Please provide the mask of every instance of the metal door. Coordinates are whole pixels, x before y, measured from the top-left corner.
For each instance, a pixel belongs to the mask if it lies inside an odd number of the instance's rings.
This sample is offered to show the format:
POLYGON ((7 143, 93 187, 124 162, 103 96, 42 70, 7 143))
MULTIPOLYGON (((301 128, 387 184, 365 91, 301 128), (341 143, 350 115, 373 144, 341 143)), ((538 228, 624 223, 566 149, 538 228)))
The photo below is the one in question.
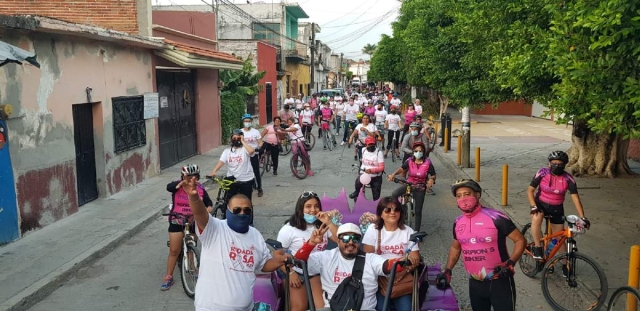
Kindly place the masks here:
POLYGON ((96 174, 96 167, 94 141, 93 121, 92 104, 78 104, 72 106, 74 129, 74 137, 76 160, 77 191, 78 193, 78 205, 81 206, 98 198, 98 192, 96 174))
POLYGON ((192 72, 185 72, 157 71, 156 77, 158 93, 160 98, 159 120, 160 163, 161 169, 167 168, 179 162, 196 154, 197 150, 196 141, 195 102, 193 76, 192 72))
POLYGON ((8 131, 4 120, 0 120, 0 245, 10 242, 19 238, 18 214, 14 179, 9 150, 8 131))
POLYGON ((266 122, 268 123, 272 121, 273 116, 273 112, 272 91, 272 83, 268 82, 267 81, 265 90, 266 98, 266 122))

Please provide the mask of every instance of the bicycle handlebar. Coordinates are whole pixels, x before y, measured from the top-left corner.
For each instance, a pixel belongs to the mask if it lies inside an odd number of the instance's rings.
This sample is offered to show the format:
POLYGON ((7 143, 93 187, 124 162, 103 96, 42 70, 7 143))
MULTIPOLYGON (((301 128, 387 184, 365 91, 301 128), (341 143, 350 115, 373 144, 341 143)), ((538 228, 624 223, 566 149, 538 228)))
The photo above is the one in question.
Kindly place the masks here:
POLYGON ((425 189, 426 187, 425 185, 421 184, 412 184, 407 181, 406 180, 395 177, 394 176, 393 182, 404 185, 409 186, 413 187, 411 188, 425 189))
POLYGON ((229 187, 237 181, 233 180, 230 180, 222 178, 218 176, 212 176, 208 175, 204 177, 207 179, 212 180, 218 184, 219 186, 228 190, 229 187))

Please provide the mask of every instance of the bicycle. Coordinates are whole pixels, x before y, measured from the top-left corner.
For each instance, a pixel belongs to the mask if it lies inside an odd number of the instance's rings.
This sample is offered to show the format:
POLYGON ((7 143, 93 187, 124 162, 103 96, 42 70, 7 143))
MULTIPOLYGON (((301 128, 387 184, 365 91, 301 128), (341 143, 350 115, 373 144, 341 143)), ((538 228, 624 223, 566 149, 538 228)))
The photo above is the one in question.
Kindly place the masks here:
MULTIPOLYGON (((197 247, 197 238, 195 234, 191 232, 191 228, 195 226, 193 216, 187 216, 171 212, 163 215, 164 216, 170 216, 175 218, 171 221, 184 226, 183 234, 184 233, 181 252, 182 254, 182 259, 177 262, 180 269, 181 280, 184 290, 188 297, 193 298, 195 295, 195 290, 199 272, 200 252, 197 247)), ((170 247, 170 241, 167 241, 167 247, 170 247)))
POLYGON ((385 148, 384 142, 385 140, 384 138, 387 133, 386 129, 384 127, 384 123, 379 123, 381 124, 376 124, 376 127, 380 136, 379 135, 379 139, 376 139, 376 148, 379 150, 384 150, 385 148))
POLYGON ((285 136, 285 138, 281 140, 281 145, 282 147, 279 154, 282 156, 288 155, 291 151, 291 141, 289 137, 287 136, 285 136))
POLYGON ((214 218, 217 218, 222 220, 226 219, 226 208, 228 200, 229 200, 228 193, 235 181, 230 179, 221 178, 217 176, 206 176, 206 178, 212 180, 217 183, 219 187, 217 197, 213 207, 213 212, 211 213, 214 218))
MULTIPOLYGON (((401 159, 399 152, 398 144, 395 132, 397 131, 391 131, 394 132, 390 135, 393 137, 392 140, 392 150, 390 150, 392 154, 392 162, 395 162, 397 158, 398 159, 401 159)), ((400 131, 401 131, 401 129, 397 130, 400 131)))
POLYGON ((630 286, 624 286, 619 288, 614 292, 609 300, 608 305, 607 311, 620 310, 634 310, 633 306, 637 307, 640 301, 640 291, 637 289, 630 286), (626 300, 619 301, 622 297, 626 297, 626 300), (622 302, 625 304, 618 305, 618 302, 622 302), (623 308, 614 308, 619 306, 623 308))
POLYGON ((303 154, 301 148, 296 148, 296 150, 293 154, 290 161, 290 166, 292 173, 296 178, 300 179, 304 179, 307 177, 310 165, 310 161, 309 157, 303 154))
POLYGON ((425 133, 429 139, 429 145, 428 147, 430 151, 433 150, 437 141, 437 134, 433 125, 432 121, 429 121, 427 126, 425 129, 425 133))
MULTIPOLYGON (((418 185, 414 185, 406 181, 406 180, 394 177, 393 182, 407 186, 405 193, 401 196, 401 204, 405 213, 405 223, 412 227, 412 222, 415 216, 415 203, 413 193, 414 188, 422 189, 425 188, 418 185)), ((414 226, 416 228, 418 227, 414 226)))
MULTIPOLYGON (((265 150, 260 156, 259 161, 260 175, 263 176, 266 170, 269 173, 273 164, 271 155, 269 150, 265 149, 265 150)), ((275 148, 275 146, 273 146, 269 148, 275 148)))
POLYGON ((556 310, 574 310, 579 309, 596 310, 604 305, 608 290, 608 282, 604 272, 597 262, 590 257, 578 252, 577 245, 575 238, 585 232, 585 228, 578 224, 579 218, 573 214, 563 218, 568 225, 566 229, 552 234, 550 223, 551 216, 545 214, 545 233, 541 241, 544 249, 543 260, 538 261, 533 258, 533 249, 535 245, 530 234, 531 223, 526 224, 521 230, 527 241, 531 241, 527 246, 519 262, 520 269, 527 277, 534 277, 538 272, 542 271, 541 287, 546 301, 556 310), (562 293, 555 299, 549 290, 564 288, 563 281, 573 293, 562 293), (574 301, 567 307, 560 305, 559 300, 566 301, 568 297, 573 297, 574 301), (586 281, 588 276, 594 271, 598 279, 592 283, 586 281), (563 244, 566 244, 566 253, 557 254, 563 244), (580 289, 587 289, 581 294, 574 294, 580 289), (588 297, 589 293, 595 297, 595 302, 588 297), (559 284, 549 284, 560 278, 559 284), (588 265, 592 270, 586 270, 588 265), (531 259, 534 263, 528 263, 531 259), (578 261, 583 262, 579 266, 578 261), (563 272, 557 274, 557 270, 563 272), (585 307, 575 307, 581 305, 585 307))
POLYGON ((323 120, 321 121, 322 123, 321 124, 327 123, 327 129, 322 129, 323 135, 323 142, 324 146, 328 148, 331 152, 332 151, 335 144, 336 144, 335 139, 335 137, 331 131, 331 127, 330 129, 331 123, 327 120, 323 120))
MULTIPOLYGON (((305 139, 304 143, 306 151, 311 151, 315 145, 316 140, 314 135, 310 132, 312 131, 310 129, 309 131, 303 134, 305 139)), ((303 126, 308 126, 312 127, 313 126, 312 124, 304 123, 303 126)))

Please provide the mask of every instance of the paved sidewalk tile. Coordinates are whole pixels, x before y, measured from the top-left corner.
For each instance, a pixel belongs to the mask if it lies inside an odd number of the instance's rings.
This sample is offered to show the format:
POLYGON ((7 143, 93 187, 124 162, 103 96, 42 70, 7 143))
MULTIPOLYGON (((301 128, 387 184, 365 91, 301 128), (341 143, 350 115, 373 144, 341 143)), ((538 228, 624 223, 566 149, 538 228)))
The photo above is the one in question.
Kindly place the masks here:
MULTIPOLYGON (((4 267, 0 273, 0 310, 25 310, 48 295, 80 268, 105 255, 128 238, 135 234, 156 218, 161 211, 171 202, 166 190, 166 184, 180 176, 180 167, 186 163, 198 163, 204 170, 212 168, 217 161, 223 149, 218 148, 208 154, 195 156, 177 165, 165 170, 158 176, 148 179, 133 187, 107 198, 101 198, 82 206, 77 213, 34 232, 28 233, 19 240, 0 248, 0 267, 4 267)), ((207 175, 208 171, 203 171, 203 175, 207 175)))

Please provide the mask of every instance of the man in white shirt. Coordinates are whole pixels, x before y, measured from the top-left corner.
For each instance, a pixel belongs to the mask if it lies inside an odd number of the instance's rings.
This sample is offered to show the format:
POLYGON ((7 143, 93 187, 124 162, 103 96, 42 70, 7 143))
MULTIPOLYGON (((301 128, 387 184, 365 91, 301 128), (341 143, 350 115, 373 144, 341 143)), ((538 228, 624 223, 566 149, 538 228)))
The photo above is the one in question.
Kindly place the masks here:
POLYGON ((254 228, 250 226, 253 212, 251 201, 244 195, 238 194, 230 198, 226 212, 226 220, 221 220, 211 217, 198 194, 196 178, 181 181, 180 185, 189 196, 189 200, 197 228, 196 233, 202 248, 201 252, 198 279, 196 286, 194 303, 196 311, 253 311, 253 289, 256 278, 255 272, 271 272, 282 266, 290 256, 282 250, 276 250, 271 254, 261 234, 254 228))
MULTIPOLYGON (((362 151, 362 160, 360 168, 360 173, 369 175, 370 179, 370 184, 373 200, 374 201, 379 199, 381 190, 382 180, 382 175, 385 169, 384 156, 382 152, 376 148, 376 138, 369 136, 365 140, 366 149, 362 151)), ((355 183, 355 191, 348 196, 355 201, 363 185, 360 180, 360 176, 357 177, 355 183)))
POLYGON ((379 100, 377 104, 376 110, 374 114, 375 121, 375 125, 378 131, 378 132, 382 138, 382 148, 383 152, 385 150, 384 145, 385 123, 386 117, 388 114, 386 110, 385 112, 383 105, 383 101, 379 100))
MULTIPOLYGON (((258 150, 262 146, 261 133, 256 129, 252 128, 252 123, 253 119, 250 114, 245 114, 243 117, 243 131, 244 141, 250 145, 254 150, 258 150)), ((262 184, 259 163, 259 151, 251 155, 250 161, 254 172, 256 184, 255 184, 258 191, 258 198, 263 196, 262 184)))
POLYGON ((357 115, 360 111, 359 105, 356 105, 354 100, 352 97, 344 108, 344 131, 343 140, 341 146, 345 144, 347 140, 349 133, 349 128, 355 129, 357 122, 357 115))
POLYGON ((286 97, 283 103, 283 106, 288 104, 290 107, 294 107, 295 101, 291 96, 291 94, 286 94, 286 97))
POLYGON ((251 199, 252 195, 254 180, 254 172, 250 162, 250 158, 256 150, 244 140, 244 133, 240 128, 233 131, 231 139, 231 146, 225 149, 222 154, 219 161, 213 170, 212 175, 216 176, 218 171, 223 165, 227 165, 226 179, 236 180, 228 191, 229 197, 240 193, 251 199))
MULTIPOLYGON (((340 226, 337 231, 338 241, 338 247, 330 250, 311 252, 315 247, 315 245, 323 242, 324 235, 329 227, 324 225, 313 232, 311 237, 295 255, 297 259, 306 260, 309 275, 320 274, 325 304, 324 308, 319 310, 330 310, 329 302, 338 287, 345 278, 351 276, 356 257, 364 254, 358 251, 363 237, 358 225, 347 223, 340 226)), ((386 260, 382 257, 373 253, 366 253, 362 281, 364 289, 364 298, 360 310, 375 310, 377 301, 376 294, 378 287, 378 276, 385 276, 390 273, 393 263, 403 258, 399 258, 386 260)))
POLYGON ((399 100, 397 94, 395 94, 394 93, 393 98, 390 102, 391 105, 395 105, 396 107, 400 107, 401 103, 401 102, 400 98, 399 100))

